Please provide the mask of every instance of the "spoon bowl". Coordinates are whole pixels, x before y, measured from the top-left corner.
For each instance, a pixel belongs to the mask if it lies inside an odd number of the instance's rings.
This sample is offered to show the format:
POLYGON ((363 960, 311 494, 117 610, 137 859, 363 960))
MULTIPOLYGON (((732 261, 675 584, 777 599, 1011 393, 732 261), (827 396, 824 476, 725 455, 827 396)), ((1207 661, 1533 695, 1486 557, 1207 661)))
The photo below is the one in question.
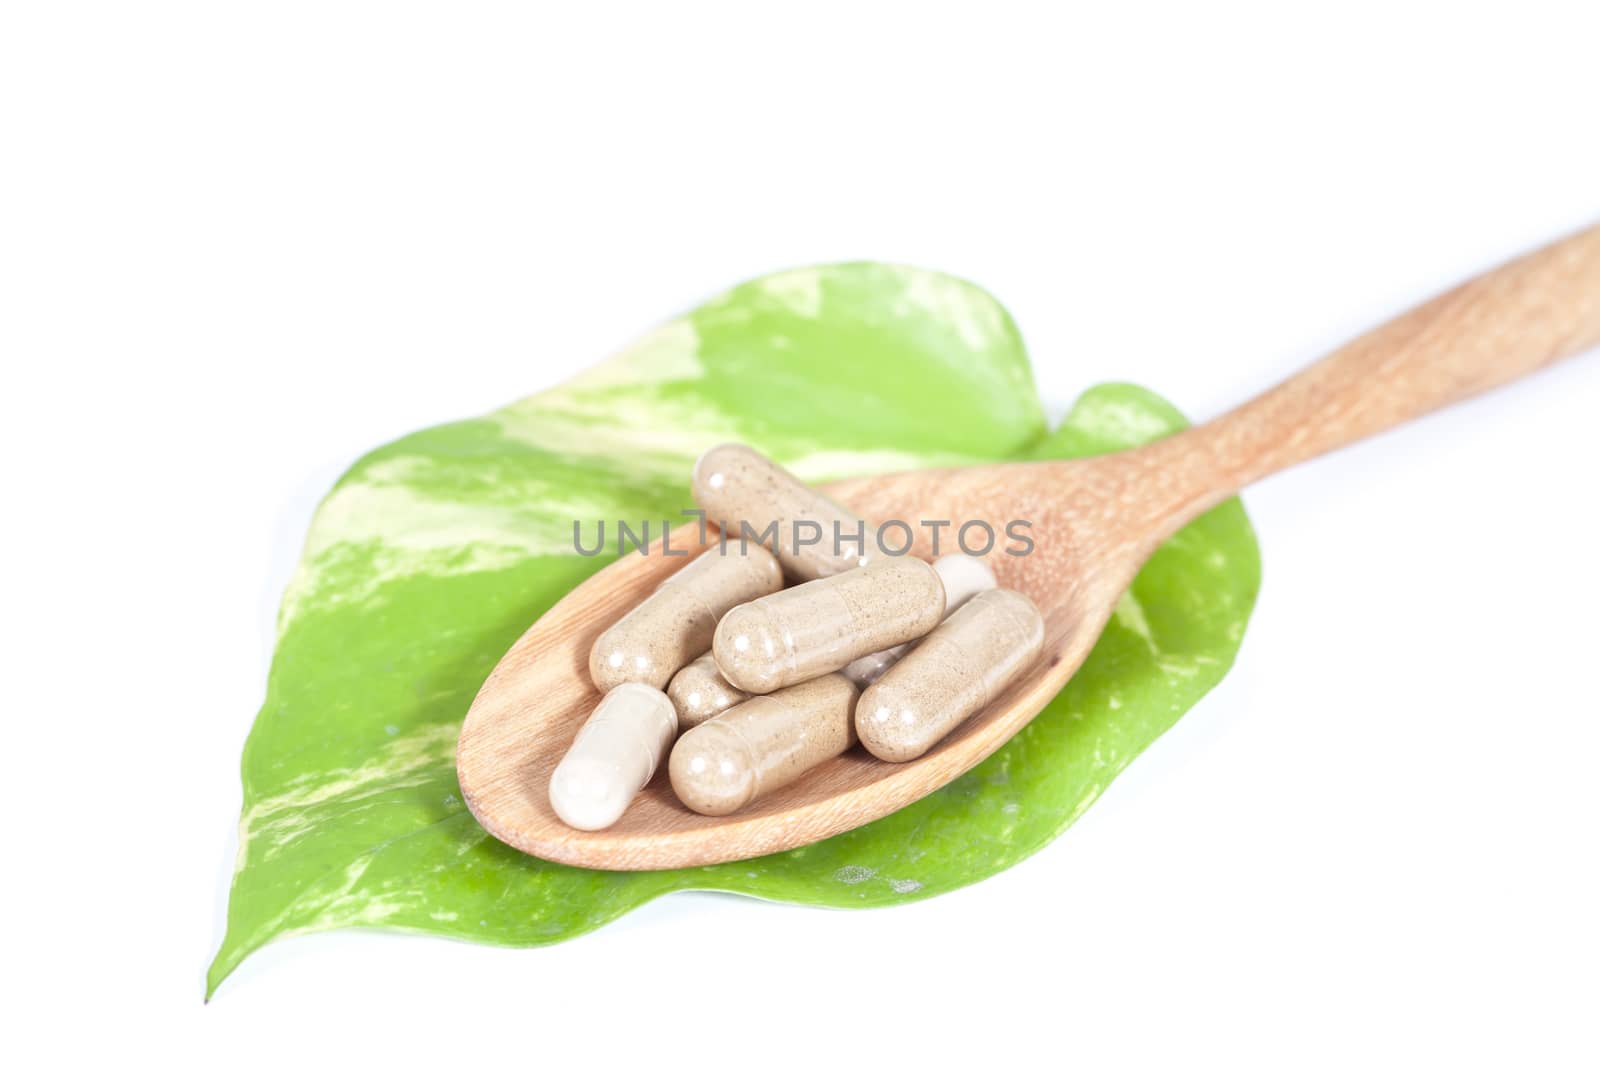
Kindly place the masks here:
MULTIPOLYGON (((1003 745, 1048 703, 1081 665, 1145 558, 1184 524, 1261 477, 1507 382, 1600 341, 1600 227, 1594 227, 1502 266, 1364 335, 1270 391, 1217 420, 1129 451, 1090 458, 899 473, 831 484, 824 491, 872 522, 900 519, 924 535, 923 521, 946 520, 945 547, 961 524, 980 519, 1002 535, 986 558, 1001 583, 1032 596, 1045 619, 1045 650, 1033 668, 925 755, 905 764, 880 763, 857 747, 730 816, 702 817, 680 804, 660 771, 618 822, 603 831, 575 831, 559 821, 546 798, 550 775, 599 698, 587 674, 588 653, 597 636, 704 548, 694 526, 673 532, 671 551, 628 555, 595 574, 547 611, 513 646, 488 677, 469 711, 458 742, 458 772, 464 800, 483 827, 510 846, 555 862, 588 868, 647 870, 714 864, 799 847, 891 814, 955 779, 1003 745), (1013 520, 1027 521, 1032 551, 1010 556, 1003 533, 1013 520)), ((920 535, 909 550, 927 559, 931 546, 920 535)))
MULTIPOLYGON (((550 775, 600 697, 587 676, 588 650, 597 637, 666 578, 703 551, 696 527, 675 529, 669 546, 688 555, 630 554, 592 576, 546 612, 509 651, 484 684, 473 704, 457 755, 464 797, 479 821, 500 839, 526 852, 569 865, 618 869, 654 869, 699 865, 771 852, 831 836, 897 810, 961 775, 1000 746, 1053 697, 1089 652, 1115 603, 1115 595, 1089 595, 1089 591, 1125 587, 1136 567, 1091 581, 1066 558, 1052 559, 1045 539, 1026 557, 1008 557, 998 550, 987 559, 1001 583, 1032 595, 1046 619, 1046 648, 1038 663, 994 702, 959 727, 929 754, 905 765, 880 762, 857 747, 730 816, 711 818, 693 813, 675 798, 664 773, 658 773, 619 821, 602 832, 575 831, 559 821, 546 799, 550 775)), ((1005 487, 1039 478, 1095 471, 1097 460, 912 473, 834 484, 825 491, 873 522, 895 517, 956 518, 955 512, 940 510, 950 487, 968 481, 1005 501, 1005 487), (900 510, 899 501, 916 502, 916 511, 900 510)), ((982 518, 1001 530, 1009 517, 976 515, 968 505, 960 520, 982 518)), ((927 559, 928 545, 918 542, 912 552, 927 559)))

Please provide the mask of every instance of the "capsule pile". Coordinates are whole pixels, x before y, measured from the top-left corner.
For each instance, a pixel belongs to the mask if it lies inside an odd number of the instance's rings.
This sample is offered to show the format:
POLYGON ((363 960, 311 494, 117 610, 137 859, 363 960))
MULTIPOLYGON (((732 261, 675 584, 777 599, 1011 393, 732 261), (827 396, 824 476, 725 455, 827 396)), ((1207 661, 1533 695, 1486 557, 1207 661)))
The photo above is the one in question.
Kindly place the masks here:
POLYGON ((695 464, 694 499, 724 535, 599 637, 590 653, 589 674, 603 696, 551 777, 549 797, 557 816, 577 830, 599 830, 615 823, 664 762, 678 800, 700 814, 728 816, 858 743, 879 760, 902 762, 918 758, 996 697, 1035 663, 1043 648, 1043 620, 1035 604, 1019 591, 997 588, 993 572, 978 558, 954 553, 928 562, 881 553, 873 527, 751 448, 733 443, 712 448, 695 464))

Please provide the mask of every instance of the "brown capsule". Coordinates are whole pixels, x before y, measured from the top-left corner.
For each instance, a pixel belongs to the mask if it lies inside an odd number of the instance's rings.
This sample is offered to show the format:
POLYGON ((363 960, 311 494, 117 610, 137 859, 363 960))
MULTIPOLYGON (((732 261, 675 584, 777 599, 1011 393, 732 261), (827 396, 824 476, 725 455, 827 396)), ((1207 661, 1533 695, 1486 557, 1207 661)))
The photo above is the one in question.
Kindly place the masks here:
POLYGON ((757 545, 732 539, 710 548, 659 585, 654 592, 601 635, 592 648, 588 665, 593 682, 603 692, 625 682, 640 682, 661 690, 680 668, 709 649, 719 620, 730 608, 783 588, 781 571, 773 555, 757 545))
POLYGON ((726 815, 791 782, 819 764, 846 751, 854 744, 853 711, 858 691, 854 685, 840 674, 829 674, 768 695, 757 696, 684 733, 673 748, 667 767, 674 792, 687 807, 704 815, 726 815))
MULTIPOLYGON (((708 653, 681 669, 673 678, 666 691, 677 710, 680 730, 687 730, 748 699, 750 694, 730 684, 717 668, 713 654, 708 653)), ((973 557, 958 554, 941 557, 931 564, 945 591, 945 618, 975 595, 996 586, 994 575, 987 565, 973 557)), ((916 642, 906 642, 853 660, 839 671, 861 690, 872 684, 910 651, 916 642)))
POLYGON ((685 666, 674 675, 666 691, 675 708, 680 731, 687 730, 720 714, 729 708, 748 699, 750 695, 732 685, 723 678, 711 653, 707 653, 685 666))
POLYGON ((728 535, 761 541, 774 550, 785 571, 799 580, 810 580, 851 570, 876 556, 876 530, 832 499, 810 487, 760 453, 742 444, 724 444, 707 451, 695 465, 692 487, 694 498, 709 520, 716 522, 728 535))
MULTIPOLYGON (((991 569, 979 559, 961 553, 939 557, 932 565, 945 591, 945 619, 978 593, 996 587, 996 580, 991 569)), ((853 660, 841 672, 864 691, 914 648, 914 642, 908 642, 853 660)))
POLYGON ((927 634, 941 621, 946 596, 940 578, 928 563, 909 557, 876 560, 872 565, 799 585, 730 609, 716 629, 712 649, 719 671, 733 686, 751 693, 766 693, 835 671, 856 659, 927 634))
POLYGON ((921 756, 961 723, 989 703, 1038 659, 1044 644, 1043 618, 1028 596, 1013 590, 997 589, 980 593, 946 620, 863 694, 856 708, 856 725, 862 745, 877 758, 892 762, 904 762, 921 756))

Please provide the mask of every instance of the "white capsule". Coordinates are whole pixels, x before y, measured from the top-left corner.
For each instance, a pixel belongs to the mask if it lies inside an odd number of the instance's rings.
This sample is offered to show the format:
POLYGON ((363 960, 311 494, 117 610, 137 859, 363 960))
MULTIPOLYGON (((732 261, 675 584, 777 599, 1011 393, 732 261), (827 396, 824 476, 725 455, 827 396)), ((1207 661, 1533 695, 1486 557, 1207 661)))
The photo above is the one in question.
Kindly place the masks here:
POLYGON ((549 800, 560 820, 577 830, 601 830, 615 823, 665 758, 677 732, 677 715, 671 702, 661 690, 639 682, 624 682, 609 690, 580 730, 550 779, 549 800))
MULTIPOLYGON (((997 587, 997 581, 991 569, 979 559, 963 554, 940 556, 934 561, 933 568, 940 578, 946 597, 944 619, 977 594, 997 587)), ((911 650, 917 642, 911 641, 859 658, 840 671, 861 689, 865 690, 911 650)))

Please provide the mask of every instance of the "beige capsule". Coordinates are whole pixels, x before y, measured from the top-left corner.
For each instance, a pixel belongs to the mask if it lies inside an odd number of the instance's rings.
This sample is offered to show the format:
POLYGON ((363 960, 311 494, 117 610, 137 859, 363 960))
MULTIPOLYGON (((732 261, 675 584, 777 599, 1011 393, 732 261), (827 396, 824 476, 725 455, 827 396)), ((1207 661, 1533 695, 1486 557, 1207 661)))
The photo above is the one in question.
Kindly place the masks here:
POLYGON ((708 720, 749 698, 749 694, 733 686, 723 678, 711 653, 707 653, 682 668, 673 677, 666 691, 676 710, 680 730, 687 730, 708 720))
POLYGON ((708 519, 717 523, 729 535, 761 540, 774 548, 784 570, 796 579, 807 580, 834 575, 862 565, 876 554, 876 530, 846 508, 810 487, 756 450, 741 444, 724 444, 707 451, 694 466, 692 494, 708 519), (775 541, 765 534, 771 528, 775 533, 775 541))
POLYGON ((782 571, 771 553, 759 546, 735 538, 711 547, 659 585, 653 593, 602 634, 591 649, 589 667, 592 681, 603 692, 625 682, 640 682, 662 690, 679 668, 709 650, 718 621, 732 607, 782 589, 782 571))
MULTIPOLYGON (((936 559, 932 565, 945 591, 944 619, 978 593, 996 587, 997 583, 992 570, 979 559, 962 554, 951 554, 936 559)), ((863 690, 872 684, 914 647, 914 642, 908 642, 853 660, 841 672, 863 690)))
POLYGON ((1037 660, 1043 648, 1044 632, 1042 614, 1027 596, 1014 590, 997 589, 980 593, 937 628, 863 694, 856 708, 856 725, 861 742, 874 756, 893 763, 916 759, 999 694, 1037 660))
MULTIPOLYGON (((680 730, 687 730, 748 699, 751 695, 728 682, 716 665, 714 654, 707 653, 684 667, 673 677, 666 690, 677 711, 680 730)), ((997 586, 993 573, 981 560, 963 555, 950 555, 934 560, 933 567, 945 591, 945 617, 979 592, 997 586)), ((888 649, 868 654, 849 663, 840 671, 861 690, 869 686, 914 647, 914 642, 906 642, 888 649)))
POLYGON ((942 617, 945 600, 944 586, 930 565, 912 557, 880 559, 869 566, 795 586, 729 610, 717 627, 711 649, 724 679, 748 693, 769 693, 837 670, 859 657, 920 637, 934 628, 942 617))
POLYGON ((853 683, 835 672, 768 695, 756 696, 681 735, 668 760, 669 779, 676 795, 689 808, 704 815, 726 815, 793 781, 817 765, 848 750, 854 743, 853 710, 859 693, 853 683))
MULTIPOLYGON (((666 690, 677 710, 680 730, 687 730, 748 699, 751 695, 728 682, 716 665, 713 653, 707 653, 684 667, 675 675, 666 690)), ((991 569, 979 559, 961 554, 953 554, 937 558, 932 565, 946 593, 945 618, 978 592, 996 587, 996 580, 991 569)), ((914 642, 907 642, 851 661, 840 671, 861 690, 875 681, 914 646, 914 642)))

